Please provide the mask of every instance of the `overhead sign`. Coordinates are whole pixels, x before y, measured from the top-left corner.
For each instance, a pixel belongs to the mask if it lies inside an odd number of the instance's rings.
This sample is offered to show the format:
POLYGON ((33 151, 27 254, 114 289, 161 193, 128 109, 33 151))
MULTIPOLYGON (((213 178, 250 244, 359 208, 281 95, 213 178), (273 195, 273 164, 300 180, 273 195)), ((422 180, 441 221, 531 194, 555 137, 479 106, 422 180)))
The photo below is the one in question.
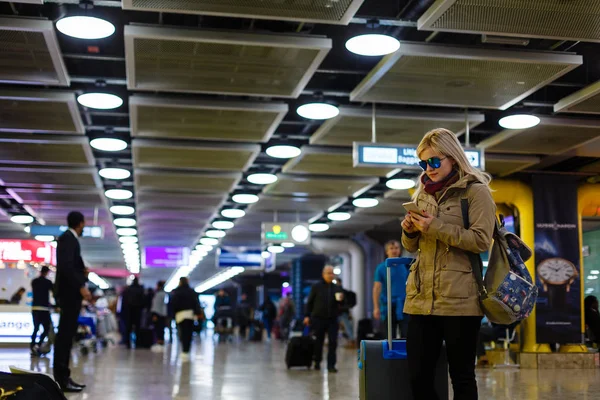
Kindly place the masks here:
MULTIPOLYGON (((398 168, 408 168, 421 169, 419 165, 420 160, 417 155, 416 146, 412 145, 402 145, 390 144, 353 142, 353 166, 383 167, 398 168)), ((476 168, 483 170, 485 166, 484 161, 484 153, 481 149, 465 148, 465 153, 471 165, 476 168)))
POLYGON ((265 259, 262 257, 260 249, 256 249, 250 250, 242 248, 226 248, 218 248, 217 267, 224 268, 230 267, 259 268, 263 268, 265 264, 265 259))
POLYGON ((53 248, 49 243, 32 240, 2 239, 0 242, 0 261, 5 262, 19 262, 19 261, 35 263, 52 263, 53 248))
POLYGON ((182 266, 187 266, 189 262, 190 249, 186 247, 146 247, 144 253, 144 264, 146 267, 169 268, 176 268, 182 266))
POLYGON ((306 223, 289 223, 267 222, 262 222, 262 239, 263 243, 277 243, 290 242, 295 244, 304 245, 310 244, 311 238, 311 233, 306 223))
MULTIPOLYGON (((33 333, 33 327, 34 329, 31 312, 11 312, 8 310, 4 310, 0 314, 0 343, 11 343, 16 338, 30 338, 33 333)), ((54 327, 58 326, 59 319, 59 315, 54 312, 51 316, 54 327)))
MULTIPOLYGON (((30 225, 30 233, 32 236, 43 235, 48 235, 58 237, 62 235, 68 228, 68 226, 39 225, 30 225)), ((104 234, 103 228, 100 226, 86 226, 83 231, 82 237, 99 238, 103 238, 104 234)))

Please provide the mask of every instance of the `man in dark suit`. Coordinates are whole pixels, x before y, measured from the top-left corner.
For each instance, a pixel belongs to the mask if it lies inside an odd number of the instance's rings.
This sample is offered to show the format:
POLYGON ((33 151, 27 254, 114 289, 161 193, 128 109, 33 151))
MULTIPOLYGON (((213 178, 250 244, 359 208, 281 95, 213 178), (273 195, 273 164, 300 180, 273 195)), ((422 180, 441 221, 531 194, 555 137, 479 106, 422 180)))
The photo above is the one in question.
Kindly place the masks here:
POLYGON ((60 321, 55 345, 54 358, 54 377, 64 392, 81 392, 85 386, 76 383, 71 379, 69 365, 73 340, 76 334, 78 325, 78 319, 83 299, 90 300, 92 295, 86 286, 87 278, 86 269, 81 254, 79 239, 83 231, 85 224, 84 216, 79 212, 70 212, 67 219, 69 229, 57 239, 57 268, 55 290, 57 304, 60 308, 60 321))

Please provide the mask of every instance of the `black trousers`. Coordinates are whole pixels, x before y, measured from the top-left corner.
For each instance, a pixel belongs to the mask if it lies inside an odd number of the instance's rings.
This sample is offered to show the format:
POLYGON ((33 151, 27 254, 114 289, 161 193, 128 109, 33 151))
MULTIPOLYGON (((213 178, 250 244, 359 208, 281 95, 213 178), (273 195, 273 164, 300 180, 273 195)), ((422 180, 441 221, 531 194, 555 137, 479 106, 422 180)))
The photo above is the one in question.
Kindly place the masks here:
POLYGON ((194 321, 189 319, 185 319, 177 325, 178 332, 182 347, 182 353, 188 353, 190 352, 193 335, 194 325, 194 321))
POLYGON ((42 344, 50 332, 51 326, 50 312, 43 310, 32 310, 32 316, 34 327, 33 333, 31 339, 31 349, 36 345, 37 334, 40 326, 44 327, 39 339, 39 344, 42 344))
POLYGON ((60 311, 60 317, 58 331, 55 344, 54 355, 53 371, 55 379, 59 385, 63 386, 67 384, 70 377, 70 371, 69 367, 72 345, 77 332, 78 324, 78 319, 81 309, 82 298, 72 298, 68 299, 59 299, 60 311))
POLYGON ((434 387, 435 368, 441 351, 443 342, 445 342, 450 374, 455 400, 478 400, 477 384, 475 374, 475 361, 481 317, 461 316, 456 317, 411 315, 409 325, 407 342, 408 362, 410 379, 414 400, 438 400, 434 387))
POLYGON ((321 318, 313 317, 311 320, 311 324, 316 336, 315 351, 314 358, 315 364, 320 364, 323 357, 323 348, 326 333, 328 337, 328 354, 327 363, 328 369, 335 368, 337 361, 337 357, 336 353, 337 347, 339 328, 339 322, 338 318, 321 318))
POLYGON ((124 339, 125 344, 128 348, 131 347, 131 334, 134 333, 136 334, 136 339, 139 334, 139 331, 141 327, 142 309, 140 308, 138 309, 132 308, 128 310, 126 321, 126 335, 124 339))
POLYGON ((166 317, 154 313, 153 316, 153 320, 154 330, 156 340, 159 344, 163 344, 164 342, 164 332, 166 324, 166 317))

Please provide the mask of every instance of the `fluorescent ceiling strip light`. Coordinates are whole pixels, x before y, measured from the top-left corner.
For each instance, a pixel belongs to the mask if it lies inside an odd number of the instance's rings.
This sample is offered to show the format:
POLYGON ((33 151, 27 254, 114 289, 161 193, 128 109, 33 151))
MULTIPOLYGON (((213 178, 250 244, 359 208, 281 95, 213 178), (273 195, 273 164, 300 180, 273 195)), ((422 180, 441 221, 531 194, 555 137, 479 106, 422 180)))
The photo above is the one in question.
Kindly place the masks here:
POLYGON ((234 267, 222 272, 221 272, 206 280, 199 285, 195 287, 195 292, 202 293, 228 280, 241 273, 245 270, 243 267, 234 267))

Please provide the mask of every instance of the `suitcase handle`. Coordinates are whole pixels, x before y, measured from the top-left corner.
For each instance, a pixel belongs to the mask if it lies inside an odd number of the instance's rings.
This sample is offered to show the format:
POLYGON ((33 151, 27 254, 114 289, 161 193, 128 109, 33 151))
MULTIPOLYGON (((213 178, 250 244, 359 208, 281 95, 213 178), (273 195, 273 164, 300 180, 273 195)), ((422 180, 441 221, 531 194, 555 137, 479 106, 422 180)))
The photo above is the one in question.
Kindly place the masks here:
POLYGON ((391 297, 392 299, 391 292, 391 268, 396 266, 392 260, 396 260, 387 258, 386 261, 386 281, 387 291, 386 295, 387 299, 388 327, 387 326, 388 332, 388 349, 391 353, 393 347, 392 344, 393 337, 392 336, 392 302, 391 297))

